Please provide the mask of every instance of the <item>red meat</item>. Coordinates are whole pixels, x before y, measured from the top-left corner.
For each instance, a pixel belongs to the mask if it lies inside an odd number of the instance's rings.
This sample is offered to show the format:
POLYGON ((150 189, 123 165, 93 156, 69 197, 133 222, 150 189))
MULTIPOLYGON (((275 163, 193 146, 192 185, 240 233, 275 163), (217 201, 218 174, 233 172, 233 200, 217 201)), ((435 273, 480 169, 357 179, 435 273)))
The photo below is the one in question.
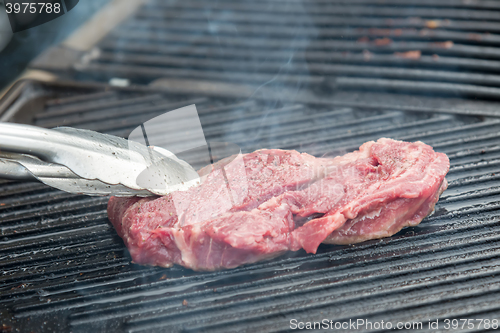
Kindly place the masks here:
POLYGON ((320 243, 348 244, 393 235, 404 227, 417 225, 426 216, 432 212, 440 194, 447 188, 445 176, 449 168, 449 161, 445 154, 434 152, 431 147, 420 142, 409 143, 382 138, 376 142, 367 142, 357 151, 334 159, 313 157, 293 151, 261 150, 222 162, 202 172, 205 176, 202 185, 184 192, 176 192, 161 198, 111 198, 108 207, 109 218, 124 241, 136 263, 168 267, 175 263, 196 270, 213 270, 234 267, 278 256, 286 251, 303 249, 314 254, 320 243))

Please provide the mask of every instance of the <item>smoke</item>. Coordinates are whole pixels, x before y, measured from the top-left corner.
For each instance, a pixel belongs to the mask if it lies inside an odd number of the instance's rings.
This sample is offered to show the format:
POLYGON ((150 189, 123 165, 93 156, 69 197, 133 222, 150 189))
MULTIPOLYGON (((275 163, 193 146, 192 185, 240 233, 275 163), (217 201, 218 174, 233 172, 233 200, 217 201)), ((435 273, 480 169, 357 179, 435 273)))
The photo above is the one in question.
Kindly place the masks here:
POLYGON ((164 69, 166 79, 182 77, 197 80, 235 83, 235 90, 239 84, 249 85, 254 94, 244 93, 245 98, 255 106, 252 110, 237 108, 231 113, 232 123, 221 120, 223 136, 217 140, 246 146, 245 151, 261 148, 273 148, 279 145, 275 136, 275 129, 281 128, 288 117, 275 117, 276 113, 292 103, 295 96, 309 87, 311 80, 305 52, 310 40, 316 37, 317 31, 308 15, 297 14, 308 10, 302 2, 272 1, 263 1, 256 4, 247 2, 213 1, 189 2, 173 1, 168 3, 154 3, 145 5, 137 14, 135 18, 122 26, 118 38, 108 38, 105 42, 108 52, 113 49, 114 59, 139 66, 164 69), (276 12, 276 20, 268 22, 262 16, 268 17, 276 12), (249 110, 253 113, 251 128, 247 123, 249 110), (241 141, 241 133, 245 133, 245 139, 241 141), (292 21, 295 16, 300 17, 296 22, 292 21), (284 17, 293 18, 288 21, 284 17))
MULTIPOLYGON (((244 82, 255 86, 254 92, 246 99, 256 106, 257 111, 262 111, 261 117, 254 121, 249 129, 245 120, 247 111, 243 109, 236 112, 238 117, 227 129, 224 141, 235 142, 245 147, 247 152, 260 148, 280 148, 280 144, 278 139, 279 131, 289 119, 285 110, 289 106, 293 104, 294 96, 298 95, 300 91, 309 88, 309 71, 304 50, 307 48, 310 39, 316 36, 317 32, 308 15, 305 20, 303 19, 293 25, 280 22, 274 22, 276 25, 260 25, 249 18, 249 25, 259 28, 259 39, 262 45, 271 44, 269 47, 275 55, 271 56, 263 56, 267 49, 259 48, 256 52, 252 52, 256 40, 250 38, 243 32, 237 34, 242 43, 241 48, 249 50, 247 57, 242 63, 252 64, 250 68, 241 69, 251 73, 265 73, 268 79, 263 78, 262 81, 244 82), (287 28, 286 36, 276 32, 275 26, 287 28), (244 142, 240 141, 242 132, 246 133, 244 142), (304 34, 305 29, 308 33, 304 34)), ((293 7, 293 11, 297 11, 297 6, 301 7, 302 11, 306 12, 303 2, 287 2, 267 1, 259 4, 259 12, 272 13, 279 7, 278 13, 289 14, 289 8, 293 7)), ((207 9, 207 20, 211 26, 216 26, 217 22, 224 21, 225 16, 229 17, 235 13, 228 10, 221 14, 211 14, 211 10, 207 9)), ((232 73, 234 69, 227 69, 223 73, 232 73)), ((212 34, 217 37, 217 29, 213 29, 212 34)), ((236 25, 233 30, 239 31, 236 25)), ((290 115, 294 110, 290 109, 290 115)))

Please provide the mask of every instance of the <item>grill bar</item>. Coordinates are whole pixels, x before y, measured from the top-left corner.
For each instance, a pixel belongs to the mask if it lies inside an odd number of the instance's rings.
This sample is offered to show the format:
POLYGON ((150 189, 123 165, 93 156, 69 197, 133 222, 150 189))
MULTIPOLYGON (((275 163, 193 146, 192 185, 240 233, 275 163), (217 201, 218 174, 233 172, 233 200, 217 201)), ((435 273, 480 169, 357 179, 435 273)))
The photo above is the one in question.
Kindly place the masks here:
MULTIPOLYGON (((498 13, 490 10, 452 9, 405 7, 400 7, 377 5, 379 6, 341 5, 324 3, 320 6, 300 4, 296 5, 292 3, 285 6, 278 3, 265 3, 260 6, 256 6, 255 3, 224 1, 208 7, 206 2, 198 1, 183 1, 176 3, 176 7, 180 9, 187 9, 204 11, 208 9, 213 10, 221 9, 221 10, 250 13, 255 12, 260 13, 264 11, 273 13, 286 14, 304 14, 324 16, 337 15, 353 16, 355 17, 370 16, 395 17, 400 16, 405 17, 412 16, 434 18, 449 18, 464 19, 468 20, 473 19, 496 21, 500 20, 498 13)), ((153 9, 160 9, 168 10, 172 5, 165 5, 160 2, 156 2, 147 7, 153 9)))
MULTIPOLYGON (((140 55, 144 53, 149 54, 166 54, 183 59, 190 64, 204 56, 209 56, 216 59, 224 59, 232 61, 237 58, 249 58, 248 50, 232 49, 227 50, 216 48, 187 46, 172 48, 166 45, 162 45, 151 43, 142 43, 134 41, 129 41, 125 44, 111 40, 106 40, 101 45, 104 50, 108 51, 112 51, 118 48, 124 52, 131 52, 140 55)), ((423 55, 418 59, 408 59, 397 57, 392 54, 379 54, 373 53, 368 60, 370 64, 399 65, 422 65, 426 67, 479 70, 483 71, 487 71, 491 73, 498 72, 500 62, 491 60, 474 59, 447 57, 442 56, 436 57, 423 55)), ((318 61, 320 67, 325 62, 330 61, 334 62, 347 63, 367 64, 367 57, 362 52, 352 53, 329 51, 316 51, 308 50, 306 51, 296 51, 293 56, 300 59, 305 58, 309 60, 309 66, 315 65, 314 61, 318 61)), ((268 50, 264 52, 259 50, 252 50, 250 61, 267 60, 271 59, 277 62, 290 58, 290 52, 286 51, 282 51, 268 50)), ((165 57, 167 62, 169 57, 165 57)))
MULTIPOLYGON (((223 22, 216 22, 216 30, 218 35, 229 36, 247 36, 262 35, 278 37, 299 38, 307 37, 314 38, 343 38, 356 39, 364 37, 377 38, 388 37, 397 40, 427 40, 431 39, 441 41, 447 41, 451 40, 471 43, 498 45, 500 42, 500 36, 492 33, 476 33, 448 30, 438 30, 426 28, 419 30, 414 28, 394 29, 366 28, 343 28, 321 27, 302 27, 299 29, 293 29, 289 26, 277 25, 265 25, 239 24, 236 31, 234 24, 223 22)), ((205 35, 214 33, 210 30, 210 26, 205 23, 189 22, 177 19, 175 22, 155 21, 151 22, 149 16, 147 20, 135 20, 124 25, 123 27, 129 30, 139 30, 148 31, 153 30, 159 34, 163 32, 172 31, 188 34, 193 33, 205 35)), ((376 45, 375 40, 371 41, 376 45)))
MULTIPOLYGON (((335 15, 324 16, 318 15, 308 17, 296 15, 293 18, 297 23, 305 26, 312 25, 325 26, 323 25, 334 26, 393 28, 428 28, 430 21, 416 16, 397 18, 384 18, 364 17, 361 19, 354 17, 335 15)), ((498 23, 485 20, 454 20, 449 17, 444 16, 437 17, 438 21, 431 24, 437 24, 437 27, 445 28, 451 30, 462 30, 479 31, 500 32, 498 23)), ((231 15, 219 15, 215 21, 227 22, 228 21, 241 23, 268 24, 284 24, 293 25, 292 21, 286 13, 282 13, 278 16, 272 16, 265 12, 259 13, 259 15, 248 15, 237 12, 231 12, 231 15)), ((180 10, 174 7, 169 10, 148 9, 147 7, 137 12, 136 17, 139 18, 174 20, 180 18, 193 21, 202 20, 207 16, 198 11, 192 11, 180 10)))
MULTIPOLYGON (((299 64, 293 69, 297 72, 305 73, 309 72, 316 75, 331 76, 344 75, 386 77, 444 81, 472 83, 487 85, 500 86, 500 76, 496 75, 443 71, 386 67, 337 65, 314 63, 309 64, 299 64)), ((241 66, 241 62, 237 60, 220 59, 216 60, 211 60, 181 57, 174 57, 151 55, 119 55, 121 61, 134 65, 153 66, 184 67, 198 68, 205 70, 209 68, 222 70, 237 69, 241 66)), ((264 63, 257 61, 246 61, 248 71, 270 72, 274 71, 278 72, 283 65, 279 62, 268 62, 264 63)), ((103 53, 99 59, 103 61, 111 61, 117 57, 110 53, 103 53)))
POLYGON ((415 41, 407 42, 402 42, 394 41, 384 45, 377 45, 370 43, 342 40, 313 40, 299 39, 294 41, 292 46, 290 41, 277 38, 270 38, 247 37, 243 39, 229 36, 221 39, 216 36, 204 35, 188 35, 176 34, 168 32, 152 35, 146 32, 125 29, 109 37, 113 39, 121 38, 131 40, 147 40, 158 43, 168 43, 172 45, 192 45, 243 48, 241 47, 265 49, 273 49, 277 48, 286 49, 293 47, 297 50, 329 50, 336 51, 340 50, 349 51, 378 50, 388 52, 398 52, 418 50, 422 52, 447 55, 475 57, 489 59, 498 59, 500 56, 499 48, 482 46, 475 46, 463 44, 450 43, 422 42, 415 41))

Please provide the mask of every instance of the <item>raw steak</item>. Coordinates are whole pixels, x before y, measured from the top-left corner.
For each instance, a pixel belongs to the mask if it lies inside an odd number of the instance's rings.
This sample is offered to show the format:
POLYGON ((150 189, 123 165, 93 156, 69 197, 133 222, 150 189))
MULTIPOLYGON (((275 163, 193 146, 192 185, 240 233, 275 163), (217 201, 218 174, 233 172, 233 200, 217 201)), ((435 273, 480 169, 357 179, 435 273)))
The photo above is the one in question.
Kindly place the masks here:
POLYGON ((434 152, 431 147, 420 142, 410 143, 381 138, 376 142, 367 142, 357 151, 334 159, 318 158, 292 151, 272 150, 260 150, 203 170, 204 178, 202 185, 185 192, 176 192, 162 198, 111 198, 108 207, 109 218, 123 239, 136 263, 168 267, 175 263, 196 270, 212 270, 235 267, 277 256, 288 250, 304 249, 308 252, 315 253, 320 243, 348 244, 392 235, 405 226, 416 225, 432 211, 440 195, 447 187, 445 177, 450 165, 446 155, 434 152))

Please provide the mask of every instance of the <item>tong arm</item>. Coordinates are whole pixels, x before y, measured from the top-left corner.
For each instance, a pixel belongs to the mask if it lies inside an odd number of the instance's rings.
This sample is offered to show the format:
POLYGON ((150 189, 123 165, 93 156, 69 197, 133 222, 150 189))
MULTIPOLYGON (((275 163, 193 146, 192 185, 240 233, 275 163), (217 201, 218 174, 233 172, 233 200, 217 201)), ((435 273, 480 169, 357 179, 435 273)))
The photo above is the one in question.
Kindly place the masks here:
MULTIPOLYGON (((92 184, 93 180, 100 193, 104 193, 104 187, 109 188, 107 194, 115 194, 113 190, 130 195, 134 193, 164 195, 172 191, 196 185, 199 179, 196 171, 186 163, 177 159, 174 154, 166 155, 138 143, 113 136, 85 130, 64 127, 53 129, 46 129, 33 126, 7 123, 0 123, 0 152, 18 153, 17 158, 10 158, 11 163, 4 163, 5 174, 27 177, 25 173, 12 164, 12 160, 25 167, 29 161, 28 169, 38 180, 47 179, 82 179, 82 184, 92 184), (26 156, 32 156, 27 163, 26 156), (146 180, 138 185, 138 180, 146 180)), ((5 154, 2 160, 9 160, 5 154)))

